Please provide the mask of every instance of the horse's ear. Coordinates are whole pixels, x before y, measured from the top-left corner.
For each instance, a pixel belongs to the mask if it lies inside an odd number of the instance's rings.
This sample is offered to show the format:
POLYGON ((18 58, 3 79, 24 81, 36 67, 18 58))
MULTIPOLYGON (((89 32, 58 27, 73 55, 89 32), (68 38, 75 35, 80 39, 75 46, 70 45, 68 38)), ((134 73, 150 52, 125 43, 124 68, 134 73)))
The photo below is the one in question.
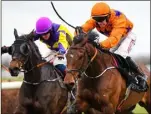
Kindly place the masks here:
POLYGON ((16 28, 14 28, 14 33, 15 39, 18 39, 19 38, 18 33, 16 28))
POLYGON ((35 36, 34 29, 30 32, 28 39, 33 41, 35 36))

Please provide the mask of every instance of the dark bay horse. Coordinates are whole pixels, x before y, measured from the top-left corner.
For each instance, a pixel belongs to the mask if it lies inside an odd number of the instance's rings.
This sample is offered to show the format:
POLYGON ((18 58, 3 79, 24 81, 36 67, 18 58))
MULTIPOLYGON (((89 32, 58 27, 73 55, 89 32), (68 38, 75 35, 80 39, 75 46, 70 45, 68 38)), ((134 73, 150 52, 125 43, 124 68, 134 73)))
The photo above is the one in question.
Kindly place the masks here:
POLYGON ((67 58, 67 72, 63 82, 69 86, 72 86, 78 81, 76 97, 76 103, 75 103, 77 110, 77 114, 81 114, 81 112, 85 112, 87 114, 113 114, 115 113, 128 114, 134 109, 136 104, 138 103, 142 106, 149 112, 150 100, 149 95, 150 97, 150 73, 148 69, 147 69, 145 65, 140 65, 140 69, 148 76, 148 82, 149 88, 147 92, 137 92, 127 88, 127 81, 125 77, 120 73, 115 64, 115 59, 109 51, 98 50, 94 44, 94 40, 98 38, 98 34, 94 32, 91 32, 87 34, 81 34, 75 37, 72 45, 69 49, 66 56, 67 58))
POLYGON ((36 45, 33 40, 34 35, 32 31, 30 34, 29 34, 18 36, 17 30, 15 28, 14 30, 15 40, 13 44, 10 47, 10 52, 9 52, 12 56, 12 60, 10 63, 9 69, 12 76, 17 76, 21 69, 25 70, 24 71, 24 79, 19 92, 18 105, 15 110, 13 114, 61 114, 63 111, 66 105, 68 97, 68 92, 66 88, 63 84, 63 80, 61 80, 61 75, 52 64, 43 60, 37 46, 36 45))

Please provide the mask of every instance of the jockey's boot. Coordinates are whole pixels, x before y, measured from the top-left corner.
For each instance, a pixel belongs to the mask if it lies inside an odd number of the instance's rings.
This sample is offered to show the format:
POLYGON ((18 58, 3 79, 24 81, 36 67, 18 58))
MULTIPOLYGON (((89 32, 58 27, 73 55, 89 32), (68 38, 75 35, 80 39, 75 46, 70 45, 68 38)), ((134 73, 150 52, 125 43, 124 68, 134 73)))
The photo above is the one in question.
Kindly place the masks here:
POLYGON ((147 91, 148 87, 147 82, 147 76, 140 70, 139 69, 137 65, 131 58, 132 57, 127 57, 126 60, 127 60, 129 64, 131 69, 135 72, 134 75, 136 73, 137 75, 138 73, 137 78, 139 81, 140 89, 142 89, 142 91, 147 91))

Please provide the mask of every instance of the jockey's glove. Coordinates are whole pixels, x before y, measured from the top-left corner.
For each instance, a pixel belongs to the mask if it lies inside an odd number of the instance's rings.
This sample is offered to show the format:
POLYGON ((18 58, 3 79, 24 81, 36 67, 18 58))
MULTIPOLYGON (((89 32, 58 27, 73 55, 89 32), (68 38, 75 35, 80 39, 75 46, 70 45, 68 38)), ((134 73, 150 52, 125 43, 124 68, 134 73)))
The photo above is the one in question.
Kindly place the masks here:
POLYGON ((60 49, 58 52, 58 55, 57 56, 59 60, 65 59, 64 58, 65 51, 60 49))
POLYGON ((84 33, 81 26, 76 26, 75 29, 75 34, 78 35, 82 33, 84 33))

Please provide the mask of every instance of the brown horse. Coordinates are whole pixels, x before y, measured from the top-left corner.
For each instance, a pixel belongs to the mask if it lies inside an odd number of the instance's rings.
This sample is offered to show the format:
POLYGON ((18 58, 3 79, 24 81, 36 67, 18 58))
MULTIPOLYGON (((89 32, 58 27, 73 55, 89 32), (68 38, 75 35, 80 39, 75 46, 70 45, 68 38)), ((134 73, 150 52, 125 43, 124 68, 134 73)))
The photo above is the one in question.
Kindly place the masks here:
MULTIPOLYGON (((92 32, 88 34, 81 34, 75 37, 72 45, 69 49, 66 56, 67 58, 67 72, 63 82, 69 86, 73 86, 74 85, 76 81, 78 81, 76 97, 76 103, 75 103, 77 110, 77 114, 81 114, 81 112, 85 112, 87 114, 112 114, 116 113, 127 114, 134 109, 136 104, 138 103, 142 106, 149 112, 150 99, 149 98, 150 94, 150 90, 149 88, 147 92, 137 92, 128 88, 127 88, 128 81, 122 72, 120 73, 118 69, 115 64, 116 59, 114 57, 109 51, 97 49, 95 45, 94 40, 98 37, 98 33, 92 32)), ((140 67, 144 73, 148 76, 148 85, 150 85, 149 79, 150 81, 150 75, 149 70, 144 66, 146 65, 140 65, 140 67)))
POLYGON ((29 34, 18 36, 17 30, 15 28, 14 30, 15 40, 13 44, 11 45, 9 50, 12 57, 12 61, 10 62, 9 69, 12 76, 18 76, 19 73, 22 69, 24 72, 24 78, 23 82, 19 91, 18 101, 18 105, 15 110, 14 114, 58 114, 63 113, 68 99, 68 92, 66 88, 63 83, 63 81, 61 77, 61 75, 53 65, 42 58, 37 46, 36 45, 33 40, 34 36, 33 31, 29 34))

